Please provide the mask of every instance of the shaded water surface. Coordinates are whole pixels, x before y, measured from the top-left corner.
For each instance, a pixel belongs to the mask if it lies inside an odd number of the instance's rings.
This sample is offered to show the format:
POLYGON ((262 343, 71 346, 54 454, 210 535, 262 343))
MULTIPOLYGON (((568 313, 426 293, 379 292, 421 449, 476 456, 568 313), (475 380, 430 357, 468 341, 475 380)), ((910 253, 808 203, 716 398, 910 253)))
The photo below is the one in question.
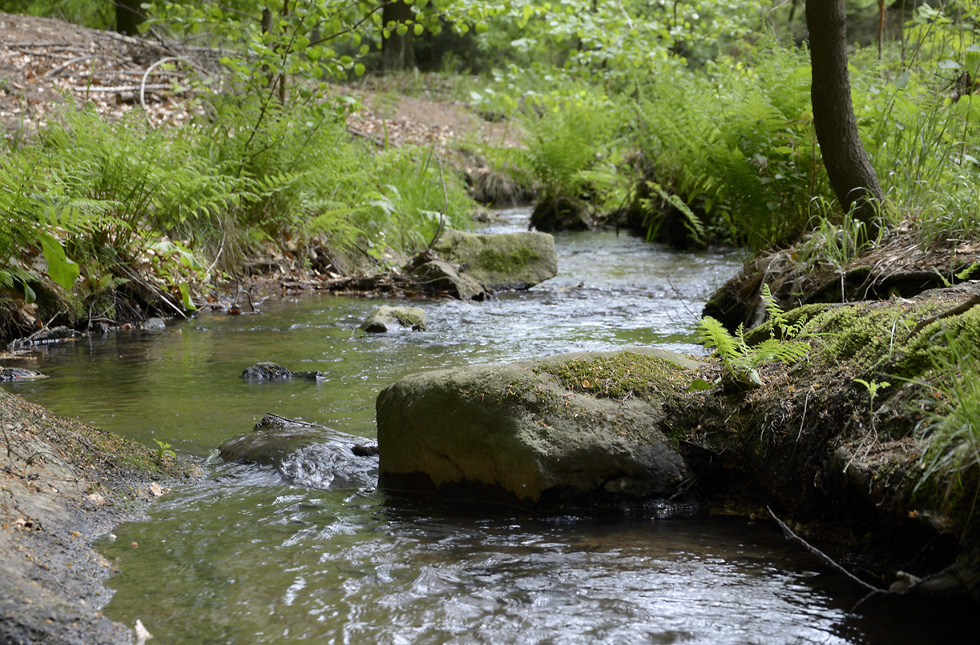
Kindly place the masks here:
MULTIPOLYGON (((173 490, 153 506, 147 520, 118 527, 118 539, 100 544, 115 569, 109 585, 117 591, 105 614, 130 625, 140 618, 160 643, 288 642, 405 643, 752 643, 935 642, 956 640, 956 625, 931 608, 870 600, 855 608, 861 596, 768 526, 730 519, 636 520, 577 517, 533 518, 495 509, 454 511, 434 503, 396 499, 372 488, 323 490, 289 486, 271 469, 222 464, 205 481, 173 490)), ((532 290, 485 303, 425 302, 429 332, 353 339, 352 331, 380 301, 320 295, 266 303, 260 316, 202 316, 159 332, 122 333, 49 348, 40 353, 38 364, 51 380, 14 385, 14 390, 50 408, 151 445, 161 440, 181 453, 201 457, 227 439, 246 433, 268 411, 370 438, 374 437, 374 399, 381 388, 405 374, 434 368, 503 361, 581 350, 604 350, 650 344, 696 353, 692 330, 705 297, 740 267, 734 253, 677 254, 613 232, 559 235, 560 276, 532 290), (238 378, 242 368, 267 359, 294 369, 327 372, 326 382, 246 383, 238 378)), ((512 230, 526 220, 526 212, 515 212, 496 230, 512 230)))

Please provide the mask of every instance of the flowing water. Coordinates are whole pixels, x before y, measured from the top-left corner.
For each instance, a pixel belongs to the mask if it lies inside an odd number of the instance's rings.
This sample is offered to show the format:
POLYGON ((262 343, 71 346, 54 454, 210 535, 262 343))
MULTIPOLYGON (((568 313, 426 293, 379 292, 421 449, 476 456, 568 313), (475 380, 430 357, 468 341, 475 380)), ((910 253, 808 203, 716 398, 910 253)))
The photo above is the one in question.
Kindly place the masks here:
MULTIPOLYGON (((957 626, 930 607, 875 599, 859 604, 860 594, 766 524, 755 525, 742 519, 633 520, 577 516, 533 517, 497 509, 462 510, 389 496, 371 487, 330 489, 289 486, 274 469, 220 464, 202 482, 176 488, 152 507, 146 520, 119 526, 117 539, 99 544, 115 569, 108 585, 117 591, 104 613, 130 625, 140 618, 159 643, 276 643, 301 641, 359 643, 751 643, 950 642, 957 639, 957 626)), ((691 332, 706 296, 739 268, 739 256, 730 252, 679 254, 612 233, 559 234, 560 276, 536 288, 483 303, 424 302, 430 331, 392 336, 356 337, 352 332, 380 301, 324 295, 264 303, 261 315, 233 317, 205 314, 160 332, 124 332, 43 349, 37 365, 52 379, 13 385, 13 390, 56 411, 154 446, 159 440, 181 454, 202 457, 218 444, 245 433, 268 411, 368 438, 374 437, 374 399, 381 388, 406 374, 434 368, 513 360, 565 352, 653 345, 697 353, 691 332), (246 366, 261 360, 273 360, 295 371, 318 370, 328 375, 323 382, 246 383, 237 377, 246 366)), ((526 221, 527 212, 513 210, 494 231, 514 230, 526 221)))

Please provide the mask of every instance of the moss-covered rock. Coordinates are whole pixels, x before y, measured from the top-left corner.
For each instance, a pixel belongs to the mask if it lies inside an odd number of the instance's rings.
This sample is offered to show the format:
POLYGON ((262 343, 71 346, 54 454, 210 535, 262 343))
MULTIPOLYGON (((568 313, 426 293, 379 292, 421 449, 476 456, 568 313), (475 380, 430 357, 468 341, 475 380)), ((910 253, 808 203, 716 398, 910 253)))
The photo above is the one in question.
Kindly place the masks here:
POLYGON ((413 307, 401 307, 381 306, 373 311, 361 326, 362 330, 368 333, 386 333, 409 330, 424 331, 426 316, 424 309, 413 307))
POLYGON ((551 235, 533 232, 481 235, 457 231, 449 229, 443 234, 433 249, 441 258, 465 267, 461 273, 472 278, 487 288, 492 290, 525 289, 556 276, 558 268, 554 239, 551 235))
POLYGON ((614 354, 574 354, 501 366, 476 366, 408 376, 382 391, 377 402, 381 485, 396 489, 436 489, 446 495, 493 499, 535 508, 551 508, 566 505, 613 505, 676 495, 690 474, 669 438, 662 432, 663 404, 668 394, 681 391, 689 381, 685 371, 697 363, 669 351, 644 350, 614 354), (613 388, 612 377, 623 378, 623 387, 613 388))

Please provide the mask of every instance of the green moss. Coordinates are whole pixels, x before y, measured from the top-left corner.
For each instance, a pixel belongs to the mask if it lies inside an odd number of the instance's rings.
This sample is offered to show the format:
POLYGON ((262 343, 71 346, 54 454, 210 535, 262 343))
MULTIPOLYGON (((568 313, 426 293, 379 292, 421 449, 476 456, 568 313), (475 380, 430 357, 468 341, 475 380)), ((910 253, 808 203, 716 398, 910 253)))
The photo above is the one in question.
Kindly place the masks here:
POLYGON ((401 309, 395 309, 394 314, 399 323, 403 326, 424 331, 426 330, 426 326, 422 316, 415 313, 409 310, 401 309))
POLYGON ((865 371, 872 371, 901 354, 905 348, 905 342, 916 320, 929 315, 929 311, 935 307, 919 306, 914 313, 910 309, 911 305, 905 301, 860 303, 844 307, 831 308, 815 316, 804 328, 804 333, 811 333, 819 339, 814 344, 816 351, 810 357, 817 362, 834 362, 853 361, 865 371))
POLYGON ((685 370, 663 358, 630 352, 622 352, 613 355, 586 360, 578 358, 561 363, 539 366, 535 372, 552 374, 567 389, 599 397, 621 399, 631 394, 639 396, 667 391, 678 391, 686 385, 681 375, 685 370))
POLYGON ((530 262, 540 257, 538 253, 526 247, 519 247, 512 251, 500 251, 488 248, 481 250, 478 255, 478 262, 480 267, 486 270, 501 273, 513 273, 522 269, 530 262))
POLYGON ((959 355, 972 348, 972 352, 977 352, 980 347, 980 308, 974 307, 961 315, 937 321, 925 327, 909 342, 906 353, 896 364, 895 371, 903 376, 914 377, 940 366, 957 364, 959 355))

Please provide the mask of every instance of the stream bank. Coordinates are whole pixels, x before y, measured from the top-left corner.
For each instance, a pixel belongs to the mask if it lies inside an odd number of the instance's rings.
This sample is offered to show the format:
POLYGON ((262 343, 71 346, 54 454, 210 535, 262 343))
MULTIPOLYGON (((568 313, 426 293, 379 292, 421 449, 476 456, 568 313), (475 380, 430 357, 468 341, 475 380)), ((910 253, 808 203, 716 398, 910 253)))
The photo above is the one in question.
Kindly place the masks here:
POLYGON ((0 389, 0 426, 3 442, 0 494, 0 574, 5 582, 0 587, 0 641, 7 643, 130 643, 134 640, 130 628, 105 618, 100 611, 112 595, 103 585, 113 566, 92 548, 92 541, 120 523, 140 517, 150 501, 168 492, 168 486, 200 476, 194 469, 143 446, 52 413, 0 389))
POLYGON ((445 497, 504 501, 533 509, 572 509, 585 506, 634 505, 655 496, 667 503, 686 502, 693 491, 707 510, 764 516, 767 505, 815 539, 832 539, 837 557, 855 563, 883 589, 905 573, 925 578, 912 589, 976 594, 980 588, 971 478, 958 483, 956 472, 923 473, 923 443, 917 431, 937 402, 930 382, 956 362, 958 348, 980 344, 980 307, 931 319, 980 294, 980 285, 965 284, 905 298, 841 305, 811 305, 786 313, 782 330, 772 322, 749 335, 750 348, 793 327, 798 341, 808 343, 806 358, 790 365, 760 358, 749 380, 751 352, 726 357, 731 362, 708 361, 680 372, 676 359, 666 372, 657 359, 623 352, 609 356, 570 355, 504 366, 477 366, 413 375, 384 390, 378 400, 381 483, 395 490, 434 490, 445 497), (654 462, 638 467, 623 455, 651 446, 659 453, 654 462), (613 438, 593 440, 608 429, 613 438))

